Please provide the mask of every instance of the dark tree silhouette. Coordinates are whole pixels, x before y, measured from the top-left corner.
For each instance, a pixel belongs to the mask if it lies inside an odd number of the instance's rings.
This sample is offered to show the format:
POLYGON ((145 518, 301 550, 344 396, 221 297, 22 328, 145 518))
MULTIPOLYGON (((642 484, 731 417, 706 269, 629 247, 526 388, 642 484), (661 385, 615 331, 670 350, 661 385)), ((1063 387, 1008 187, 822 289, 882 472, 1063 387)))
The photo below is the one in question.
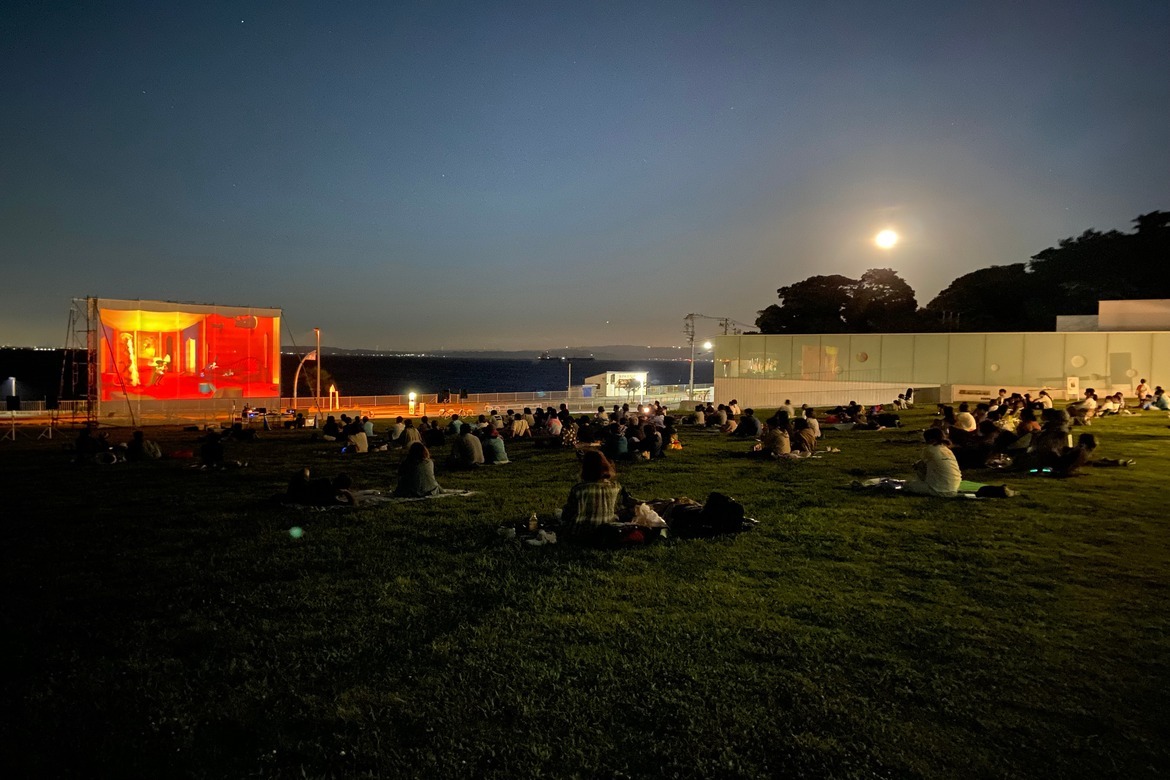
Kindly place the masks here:
POLYGON ((818 333, 900 331, 913 329, 917 305, 912 288, 891 269, 870 269, 858 280, 839 275, 815 276, 777 290, 781 302, 760 311, 755 325, 764 333, 818 333))
POLYGON ((760 312, 756 322, 762 333, 826 333, 845 332, 846 328, 843 313, 850 297, 855 280, 839 275, 815 276, 777 290, 781 303, 770 307, 760 312))
POLYGON ((960 276, 928 303, 922 314, 924 327, 932 330, 985 331, 1041 330, 1051 328, 1053 324, 1037 316, 1036 300, 1038 293, 1024 262, 1005 266, 992 266, 960 276))
POLYGON ((892 269, 885 268, 867 270, 850 290, 850 296, 844 311, 845 323, 851 332, 902 332, 914 329, 917 323, 917 303, 913 289, 892 269))

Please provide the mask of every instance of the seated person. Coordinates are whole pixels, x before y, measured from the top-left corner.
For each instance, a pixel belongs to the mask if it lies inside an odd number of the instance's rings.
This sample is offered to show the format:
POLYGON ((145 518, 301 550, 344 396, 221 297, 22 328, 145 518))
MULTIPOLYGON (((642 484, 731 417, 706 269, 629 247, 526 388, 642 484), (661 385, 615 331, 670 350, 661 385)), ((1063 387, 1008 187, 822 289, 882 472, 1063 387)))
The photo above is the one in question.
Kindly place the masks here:
POLYGON ((509 438, 516 439, 532 437, 532 432, 529 424, 525 416, 517 416, 512 421, 509 431, 509 438))
POLYGON ((581 480, 571 488, 560 519, 567 527, 567 533, 578 536, 589 536, 595 534, 600 528, 617 522, 618 507, 631 508, 635 502, 616 480, 616 472, 611 462, 600 451, 588 450, 582 456, 581 480))
POLYGON ((560 443, 563 448, 576 448, 578 441, 578 436, 579 428, 578 423, 570 417, 565 421, 563 421, 561 430, 560 443))
POLYGON ((1080 434, 1076 446, 1065 448, 1057 462, 1052 468, 1052 475, 1058 477, 1068 477, 1077 475, 1080 468, 1087 465, 1098 466, 1131 466, 1135 461, 1127 459, 1095 459, 1093 456, 1098 445, 1096 437, 1092 434, 1080 434))
POLYGON ((754 414, 754 409, 749 408, 745 410, 733 435, 741 437, 756 438, 761 435, 762 429, 760 421, 754 414))
POLYGON ((624 433, 624 426, 617 422, 612 422, 608 427, 601 446, 601 450, 610 460, 619 461, 630 460, 629 442, 624 433))
POLYGON ((394 423, 388 430, 388 437, 391 443, 396 443, 406 427, 402 416, 397 416, 394 423))
POLYGON ((812 432, 815 439, 822 439, 822 434, 819 421, 817 417, 815 409, 811 408, 804 409, 804 416, 807 423, 808 427, 812 432))
POLYGON ((447 434, 454 436, 458 436, 461 432, 464 425, 460 418, 459 414, 456 413, 451 415, 450 422, 447 427, 447 434))
POLYGON ((562 434, 564 426, 559 417, 550 414, 546 422, 546 430, 549 436, 560 437, 562 434))
POLYGON ((159 459, 162 455, 159 445, 153 441, 144 439, 144 431, 138 430, 132 434, 132 439, 127 443, 125 456, 127 461, 134 462, 159 459))
POLYGON ((285 497, 286 502, 309 506, 357 505, 358 499, 351 489, 353 480, 344 473, 340 474, 331 481, 327 478, 311 479, 309 467, 305 467, 290 480, 285 497))
POLYGON ((1097 394, 1093 388, 1089 388, 1084 391, 1084 397, 1079 401, 1069 405, 1067 411, 1073 421, 1073 425, 1090 425, 1091 418, 1095 416, 1098 405, 1097 394))
POLYGON ((793 433, 791 437, 791 446, 794 454, 803 457, 808 457, 814 454, 817 448, 817 443, 806 418, 798 417, 792 421, 793 433))
POLYGON ((327 441, 335 441, 341 437, 342 428, 333 415, 329 415, 326 420, 322 430, 322 438, 327 441))
POLYGON ((706 417, 703 404, 698 404, 695 408, 695 412, 691 419, 692 424, 702 428, 706 423, 706 417))
POLYGON ((398 445, 403 448, 408 449, 415 443, 422 443, 422 438, 421 433, 414 426, 414 422, 411 418, 405 421, 403 431, 396 441, 398 445))
POLYGON ((639 451, 644 459, 656 459, 665 457, 664 440, 661 432, 657 430, 652 423, 648 423, 642 427, 642 436, 638 445, 639 451))
POLYGON ((419 441, 411 444, 398 470, 398 482, 394 491, 393 495, 403 497, 424 497, 439 491, 440 487, 435 478, 434 471, 434 463, 427 448, 419 441))
POLYGON ((503 439, 494 425, 489 425, 485 431, 482 441, 484 459, 484 463, 490 465, 503 465, 509 462, 503 439))
POLYGON ((962 478, 960 467, 950 448, 950 443, 941 428, 927 428, 923 435, 926 445, 922 452, 922 457, 914 466, 918 478, 909 480, 905 484, 906 492, 921 495, 951 497, 957 495, 962 478))
POLYGON ((359 423, 358 427, 350 426, 351 429, 347 434, 346 438, 347 442, 346 452, 367 453, 369 449, 369 440, 363 428, 359 423))
POLYGON ((470 469, 484 464, 485 457, 482 444, 469 425, 463 425, 460 433, 454 437, 449 463, 452 469, 470 469))
POLYGON ((752 452, 754 456, 774 459, 787 456, 791 453, 791 441, 787 430, 777 425, 765 424, 760 442, 755 445, 752 452))
POLYGON ((1170 409, 1170 403, 1167 399, 1165 392, 1161 386, 1157 386, 1152 394, 1148 394, 1140 404, 1140 408, 1144 410, 1149 410, 1153 409, 1164 410, 1170 409))

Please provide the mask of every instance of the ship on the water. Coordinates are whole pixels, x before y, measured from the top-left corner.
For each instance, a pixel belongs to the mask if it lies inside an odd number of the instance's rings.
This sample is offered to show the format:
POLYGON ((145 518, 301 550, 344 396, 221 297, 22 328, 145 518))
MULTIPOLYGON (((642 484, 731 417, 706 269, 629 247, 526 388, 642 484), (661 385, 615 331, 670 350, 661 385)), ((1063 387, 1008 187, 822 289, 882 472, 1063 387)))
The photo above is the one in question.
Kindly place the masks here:
POLYGON ((550 360, 573 361, 592 361, 596 359, 593 355, 581 356, 554 356, 550 355, 549 351, 544 351, 538 356, 537 360, 550 360))

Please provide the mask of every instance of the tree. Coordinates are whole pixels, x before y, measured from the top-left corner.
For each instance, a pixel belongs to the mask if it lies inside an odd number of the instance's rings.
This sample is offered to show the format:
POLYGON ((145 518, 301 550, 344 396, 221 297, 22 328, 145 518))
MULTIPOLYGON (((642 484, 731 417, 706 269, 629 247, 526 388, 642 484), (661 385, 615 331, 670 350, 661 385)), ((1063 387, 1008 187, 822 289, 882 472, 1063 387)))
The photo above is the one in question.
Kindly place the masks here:
POLYGON ((780 304, 774 304, 759 312, 756 324, 763 333, 820 333, 902 331, 914 328, 917 305, 912 288, 891 269, 870 269, 858 280, 839 275, 815 276, 777 290, 780 304))
POLYGON ((1003 266, 992 266, 960 276, 928 303, 923 313, 923 323, 932 329, 962 331, 1018 331, 1052 328, 1053 321, 1045 321, 1033 302, 1037 296, 1025 263, 1003 266))
POLYGON ((815 276, 777 290, 781 303, 770 307, 760 312, 756 322, 762 333, 827 333, 846 331, 843 312, 856 281, 840 275, 815 276))
POLYGON ((850 290, 849 300, 845 307, 844 317, 850 332, 900 332, 914 329, 916 322, 917 303, 914 291, 893 269, 884 268, 867 270, 850 290))

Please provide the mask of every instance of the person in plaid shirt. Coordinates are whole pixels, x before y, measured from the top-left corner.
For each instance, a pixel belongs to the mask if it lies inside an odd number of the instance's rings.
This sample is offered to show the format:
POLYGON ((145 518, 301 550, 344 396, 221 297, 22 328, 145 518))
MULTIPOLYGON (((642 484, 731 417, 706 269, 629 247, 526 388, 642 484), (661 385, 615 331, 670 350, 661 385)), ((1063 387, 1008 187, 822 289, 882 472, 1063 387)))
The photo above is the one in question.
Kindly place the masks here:
POLYGON ((571 528, 571 532, 588 534, 604 526, 615 522, 618 506, 629 508, 636 502, 616 480, 616 473, 613 465, 600 451, 590 450, 583 454, 581 481, 572 487, 562 513, 562 522, 571 528))

